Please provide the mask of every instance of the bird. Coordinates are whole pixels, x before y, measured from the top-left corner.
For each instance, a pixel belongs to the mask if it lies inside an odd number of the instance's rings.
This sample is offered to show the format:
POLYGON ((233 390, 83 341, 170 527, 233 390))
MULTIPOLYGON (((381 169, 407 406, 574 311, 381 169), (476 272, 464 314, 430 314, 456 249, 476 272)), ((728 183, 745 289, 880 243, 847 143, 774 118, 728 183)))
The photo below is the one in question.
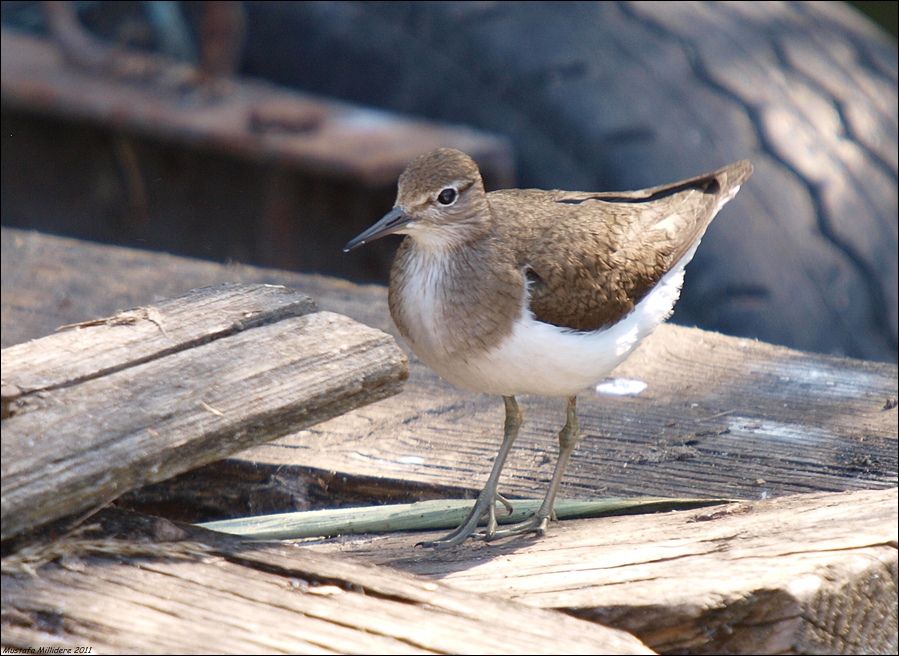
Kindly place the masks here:
POLYGON ((473 536, 488 540, 527 534, 545 535, 565 469, 578 441, 577 394, 601 381, 670 315, 679 296, 685 271, 711 221, 752 173, 752 164, 744 159, 705 174, 669 184, 627 192, 585 192, 531 189, 486 190, 478 166, 470 156, 454 148, 439 148, 413 159, 399 177, 395 204, 387 214, 344 246, 345 253, 389 234, 404 234, 391 266, 388 293, 391 318, 414 354, 441 377, 464 390, 502 396, 505 410, 504 435, 489 477, 464 521, 448 535, 422 544, 437 548, 456 546, 473 536), (524 521, 499 528, 496 518, 497 502, 511 511, 511 503, 496 490, 502 470, 523 421, 516 396, 526 394, 557 397, 566 401, 566 422, 558 434, 559 454, 546 495, 537 511, 524 521), (481 520, 487 520, 483 532, 477 532, 481 520))

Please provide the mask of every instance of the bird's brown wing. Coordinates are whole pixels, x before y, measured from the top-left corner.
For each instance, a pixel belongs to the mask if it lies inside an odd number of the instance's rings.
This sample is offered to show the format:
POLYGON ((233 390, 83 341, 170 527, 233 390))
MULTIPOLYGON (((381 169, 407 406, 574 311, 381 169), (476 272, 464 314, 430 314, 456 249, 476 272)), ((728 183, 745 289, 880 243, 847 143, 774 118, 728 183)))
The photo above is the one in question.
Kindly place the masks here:
POLYGON ((675 183, 632 192, 574 192, 524 190, 492 193, 489 197, 500 229, 507 232, 506 240, 513 245, 517 264, 524 269, 529 282, 530 308, 538 320, 565 328, 588 331, 611 325, 629 313, 636 305, 697 243, 721 206, 730 199, 752 170, 749 162, 741 161, 711 173, 675 183))

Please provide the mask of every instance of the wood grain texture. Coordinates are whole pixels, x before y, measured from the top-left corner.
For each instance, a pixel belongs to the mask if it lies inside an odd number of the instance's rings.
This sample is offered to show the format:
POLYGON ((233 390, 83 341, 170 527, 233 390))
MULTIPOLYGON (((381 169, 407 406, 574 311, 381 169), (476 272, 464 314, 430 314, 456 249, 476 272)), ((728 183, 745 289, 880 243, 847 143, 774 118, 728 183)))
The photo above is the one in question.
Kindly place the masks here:
MULTIPOLYGON (((586 393, 578 399, 583 438, 568 469, 560 494, 570 497, 607 495, 716 496, 756 499, 794 492, 839 491, 897 484, 897 366, 811 354, 694 329, 662 325, 614 375, 646 381, 647 389, 635 398, 586 393)), ((354 480, 367 498, 413 499, 476 491, 484 482, 501 439, 502 405, 498 399, 456 391, 412 357, 410 380, 400 395, 231 459, 233 476, 228 476, 225 462, 201 482, 211 509, 217 479, 222 497, 233 503, 235 484, 254 477, 263 478, 248 512, 305 509, 311 489, 321 503, 334 504, 354 480), (269 502, 276 495, 280 508, 269 502)), ((386 289, 378 286, 362 286, 331 278, 232 265, 226 266, 160 254, 93 244, 3 228, 3 340, 24 339, 44 334, 59 325, 114 312, 117 308, 153 301, 156 294, 177 294, 188 288, 230 280, 287 284, 315 298, 319 306, 395 334, 386 306, 386 289)), ((500 485, 511 496, 541 497, 552 472, 557 432, 564 420, 563 403, 537 397, 523 399, 525 423, 500 485)), ((184 507, 198 498, 186 480, 184 507)))
MULTIPOLYGON (((123 367, 115 367, 131 338, 125 337, 106 354, 114 359, 97 364, 97 369, 114 372, 66 386, 57 381, 72 379, 65 372, 65 350, 76 351, 94 329, 102 341, 107 335, 108 323, 51 336, 47 351, 51 357, 38 361, 38 368, 55 360, 60 366, 55 389, 25 394, 16 400, 12 416, 3 421, 2 462, 3 498, 3 539, 52 520, 105 503, 138 486, 166 478, 284 434, 397 392, 407 375, 407 361, 390 336, 327 311, 303 316, 284 316, 282 302, 275 301, 270 322, 174 352, 161 351, 160 357, 123 367)), ((44 354, 37 342, 11 353, 3 351, 4 383, 22 389, 15 377, 6 378, 8 363, 11 372, 28 372, 28 356, 44 354)), ((214 329, 231 320, 232 304, 240 304, 233 288, 225 288, 227 317, 208 320, 214 329)), ((255 313, 267 303, 251 286, 245 308, 255 313)), ((185 307, 169 316, 191 315, 192 295, 180 299, 185 307)), ((75 378, 83 375, 85 362, 74 359, 75 378)), ((114 329, 143 331, 145 327, 128 323, 114 329)), ((195 321, 204 322, 202 302, 195 321)), ((200 291, 199 299, 207 299, 209 291, 200 291)), ((21 374, 29 382, 40 379, 21 374)), ((184 331, 208 334, 214 331, 184 331)))
MULTIPOLYGON (((678 494, 738 496, 754 499, 793 492, 893 486, 896 478, 896 367, 808 354, 691 329, 663 326, 615 375, 646 381, 647 389, 635 398, 585 393, 579 402, 585 439, 571 465, 562 494, 678 494)), ((395 567, 430 566, 429 574, 471 585, 497 568, 520 601, 543 585, 554 605, 566 594, 580 597, 585 618, 602 606, 598 591, 624 593, 625 585, 600 586, 599 575, 618 573, 619 567, 588 567, 593 552, 639 569, 643 557, 648 576, 633 575, 635 585, 665 585, 665 572, 690 562, 691 583, 668 581, 674 617, 683 620, 666 635, 661 606, 637 597, 657 645, 695 649, 726 638, 730 625, 765 644, 836 645, 859 626, 876 639, 878 627, 895 626, 890 604, 856 616, 860 602, 834 614, 816 638, 813 623, 843 601, 832 589, 835 581, 856 581, 841 588, 843 597, 880 599, 895 579, 895 491, 826 497, 834 511, 801 507, 792 498, 748 504, 750 511, 717 517, 714 510, 686 514, 554 524, 543 542, 520 541, 489 547, 474 544, 439 557, 409 549, 391 563, 395 567), (745 598, 734 591, 739 581, 780 583, 798 581, 784 598, 761 588, 745 598), (705 542, 695 530, 758 514, 763 520, 753 525, 725 525, 705 542), (520 576, 505 566, 519 555, 535 555, 536 569, 520 576), (709 638, 699 627, 702 621, 718 628, 709 638), (814 581, 820 581, 820 603, 810 596, 814 581), (692 606, 683 600, 695 588, 699 604, 692 606), (853 499, 850 510, 828 499, 853 499), (728 596, 718 596, 708 589, 720 584, 728 596), (745 540, 756 552, 741 551, 745 540), (840 626, 842 617, 859 618, 840 626), (722 562, 732 552, 741 558, 722 562)), ((279 441, 272 449, 247 451, 210 469, 202 485, 231 495, 249 473, 265 481, 268 496, 283 502, 286 489, 300 498, 316 479, 322 483, 318 503, 338 504, 343 490, 355 484, 368 501, 400 490, 411 496, 445 496, 452 490, 476 490, 482 483, 499 440, 501 405, 498 400, 459 393, 413 360, 410 380, 403 393, 279 441)), ((321 277, 210 263, 3 229, 3 339, 32 338, 51 331, 58 325, 105 315, 197 286, 229 280, 290 284, 316 298, 322 308, 340 312, 377 327, 390 328, 384 289, 321 277)), ((525 400, 526 425, 501 485, 515 496, 540 496, 548 475, 563 407, 546 399, 525 400)), ((4 626, 4 637, 21 634, 23 642, 54 626, 85 626, 94 616, 55 614, 42 606, 16 615, 18 624, 4 626)), ((411 535, 346 546, 364 558, 378 550, 385 558, 411 535)), ((617 610, 639 624, 610 601, 600 618, 612 622, 617 610)), ((565 649, 566 632, 554 632, 554 652, 565 649)), ((163 603, 145 596, 155 617, 163 603)), ((59 590, 71 608, 81 603, 59 590)), ((341 575, 336 563, 324 576, 341 575)), ((278 563, 259 567, 277 573, 278 563)), ((117 637, 109 651, 123 648, 117 637)))
POLYGON ((142 538, 132 529, 125 540, 110 538, 53 545, 58 557, 29 573, 5 559, 3 579, 3 646, 91 644, 95 653, 527 653, 653 653, 629 634, 560 613, 462 590, 394 570, 287 546, 248 545, 230 537, 195 531, 191 535, 160 519, 154 530, 142 538), (132 556, 115 552, 128 548, 132 556))
POLYGON ((662 514, 559 522, 540 540, 521 539, 491 544, 475 543, 440 554, 414 548, 415 542, 431 538, 433 533, 417 533, 380 537, 332 539, 311 547, 317 550, 341 553, 435 579, 458 588, 554 609, 630 631, 659 653, 895 653, 897 646, 897 490, 799 495, 760 502, 743 502, 724 507, 662 514))
POLYGON ((316 310, 312 299, 285 287, 276 285, 244 285, 233 283, 191 291, 189 303, 183 298, 169 299, 156 304, 119 312, 112 316, 71 324, 44 338, 11 346, 3 352, 3 382, 14 382, 21 394, 67 386, 98 377, 206 343, 222 337, 288 317, 301 316, 316 310))
MULTIPOLYGON (((584 497, 600 495, 717 496, 756 499, 793 492, 834 491, 896 485, 896 408, 885 409, 896 395, 897 374, 894 366, 819 356, 687 328, 662 325, 613 375, 645 382, 648 388, 638 396, 626 397, 587 392, 578 397, 582 438, 562 485, 561 496, 584 497)), ((301 465, 301 459, 320 469, 449 487, 477 490, 486 478, 501 437, 502 409, 498 398, 473 396, 456 390, 413 361, 411 379, 402 395, 238 456, 249 461, 301 465)), ((528 396, 522 404, 525 424, 504 470, 500 489, 513 496, 540 497, 551 476, 557 446, 555 436, 565 419, 562 401, 528 396)))

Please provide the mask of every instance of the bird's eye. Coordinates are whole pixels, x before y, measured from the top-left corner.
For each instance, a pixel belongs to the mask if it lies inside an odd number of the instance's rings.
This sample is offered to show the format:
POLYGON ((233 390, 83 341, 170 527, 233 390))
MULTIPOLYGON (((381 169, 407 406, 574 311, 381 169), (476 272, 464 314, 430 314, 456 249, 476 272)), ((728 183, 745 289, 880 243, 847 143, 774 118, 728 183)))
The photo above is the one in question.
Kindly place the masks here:
POLYGON ((455 188, 449 187, 442 190, 437 197, 437 201, 441 204, 447 206, 451 205, 457 200, 458 193, 455 188))

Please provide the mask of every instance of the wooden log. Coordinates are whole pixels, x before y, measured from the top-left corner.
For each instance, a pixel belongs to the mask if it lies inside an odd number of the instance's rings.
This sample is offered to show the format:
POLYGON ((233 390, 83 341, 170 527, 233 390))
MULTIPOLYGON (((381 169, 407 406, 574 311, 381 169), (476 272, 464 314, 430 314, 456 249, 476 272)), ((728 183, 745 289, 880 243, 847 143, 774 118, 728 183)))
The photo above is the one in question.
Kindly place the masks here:
POLYGON ((2 422, 3 540, 49 521, 104 504, 135 487, 161 480, 397 392, 407 375, 407 361, 390 336, 329 311, 307 314, 312 304, 299 294, 258 285, 202 290, 154 308, 144 308, 3 351, 3 387, 15 390, 9 399, 11 416, 2 422))
POLYGON ((559 522, 540 540, 519 539, 490 544, 476 543, 438 554, 413 547, 420 540, 433 538, 434 532, 332 540, 310 547, 320 551, 344 554, 432 578, 464 590, 499 596, 537 607, 559 610, 631 632, 659 653, 897 653, 897 489, 890 490, 800 495, 713 508, 661 514, 559 522))
POLYGON ((126 540, 115 537, 69 538, 3 559, 3 647, 91 645, 94 653, 535 653, 604 653, 621 654, 654 653, 629 634, 555 611, 539 609, 482 594, 467 592, 405 573, 284 545, 249 545, 231 537, 194 530, 188 533, 162 519, 147 523, 145 536, 138 535, 133 517, 124 524, 126 540))
MULTIPOLYGON (((562 486, 562 496, 713 496, 757 499, 790 493, 888 487, 897 484, 897 366, 808 353, 694 329, 664 325, 614 374, 648 384, 636 397, 585 392, 578 401, 583 437, 562 486)), ((264 511, 273 512, 378 498, 402 501, 473 492, 484 483, 501 436, 502 410, 499 400, 458 391, 411 358, 411 380, 400 395, 239 455, 179 482, 181 491, 170 487, 152 493, 151 504, 165 498, 185 514, 200 500, 205 519, 264 511), (234 489, 247 489, 243 499, 235 498, 234 489)), ((181 286, 210 284, 224 280, 285 283, 314 297, 320 306, 392 332, 384 287, 356 285, 337 279, 235 265, 225 266, 162 254, 107 246, 3 228, 2 232, 3 340, 19 340, 48 332, 57 326, 153 299, 156 293, 179 294, 181 286)), ((564 409, 555 399, 525 398, 525 423, 500 485, 509 496, 541 496, 553 467, 556 432, 563 422, 564 409)))

